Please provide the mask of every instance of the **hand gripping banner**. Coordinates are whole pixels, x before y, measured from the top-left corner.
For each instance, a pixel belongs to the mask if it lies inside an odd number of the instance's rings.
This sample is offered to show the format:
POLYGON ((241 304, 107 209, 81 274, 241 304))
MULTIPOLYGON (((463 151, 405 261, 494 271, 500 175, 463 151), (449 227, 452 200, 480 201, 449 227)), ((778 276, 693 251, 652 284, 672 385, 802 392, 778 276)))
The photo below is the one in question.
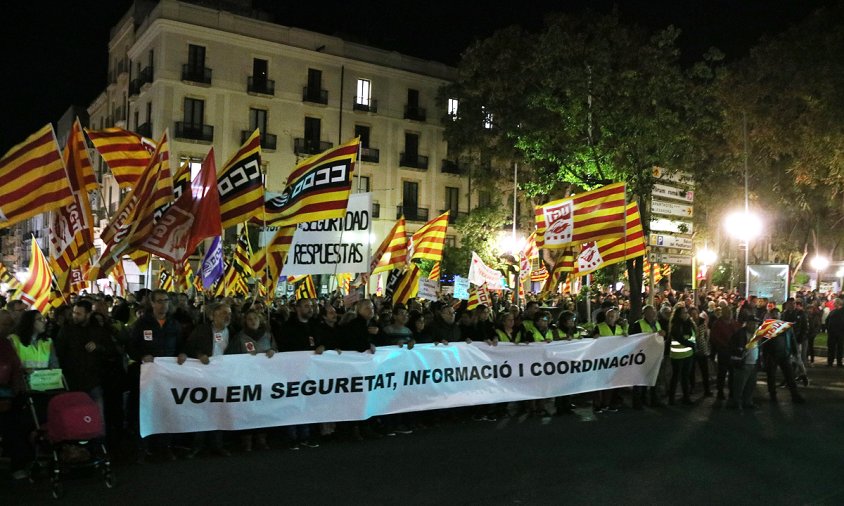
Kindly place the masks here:
POLYGON ((654 385, 663 355, 663 339, 656 334, 640 334, 628 337, 610 337, 523 345, 504 343, 494 347, 481 343, 423 344, 413 348, 381 347, 374 354, 328 351, 321 355, 305 352, 278 353, 273 356, 243 354, 213 357, 207 366, 193 359, 179 366, 174 358, 160 358, 142 366, 140 384, 141 435, 219 430, 238 430, 309 423, 360 420, 379 415, 473 405, 555 397, 605 389, 641 385, 654 385))

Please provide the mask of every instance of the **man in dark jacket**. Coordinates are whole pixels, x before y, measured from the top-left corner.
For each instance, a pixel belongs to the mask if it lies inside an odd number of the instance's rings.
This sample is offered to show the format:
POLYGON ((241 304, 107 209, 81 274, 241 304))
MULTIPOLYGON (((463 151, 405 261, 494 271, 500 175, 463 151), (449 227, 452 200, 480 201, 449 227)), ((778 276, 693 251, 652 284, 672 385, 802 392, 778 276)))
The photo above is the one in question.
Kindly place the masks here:
POLYGON ((455 323, 455 311, 450 305, 444 305, 438 312, 432 326, 432 335, 435 343, 447 344, 450 342, 462 341, 462 336, 460 326, 455 323))
POLYGON ((844 355, 844 299, 839 298, 834 301, 834 308, 829 314, 826 321, 826 325, 828 334, 828 345, 827 364, 830 368, 836 361, 838 367, 844 367, 842 363, 842 358, 844 355))
POLYGON ((357 302, 355 306, 356 317, 341 326, 340 331, 339 347, 341 350, 363 352, 369 351, 375 353, 375 344, 380 338, 380 329, 376 321, 373 317, 374 311, 372 300, 366 299, 357 302))

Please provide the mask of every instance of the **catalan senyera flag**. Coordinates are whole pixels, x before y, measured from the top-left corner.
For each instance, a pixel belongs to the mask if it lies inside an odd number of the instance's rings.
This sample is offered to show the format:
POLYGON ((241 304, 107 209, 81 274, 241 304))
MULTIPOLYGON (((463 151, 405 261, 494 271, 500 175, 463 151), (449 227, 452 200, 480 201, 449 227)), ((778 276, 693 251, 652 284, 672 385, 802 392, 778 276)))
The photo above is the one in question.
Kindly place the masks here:
POLYGON ((171 292, 174 290, 174 280, 172 274, 163 268, 159 273, 158 288, 171 292))
POLYGON ((253 255, 250 260, 250 264, 256 276, 261 279, 261 284, 266 287, 269 293, 274 293, 277 284, 295 233, 296 225, 291 225, 278 229, 268 244, 253 255))
POLYGON ((140 249, 146 239, 152 235, 156 210, 173 200, 173 182, 169 164, 169 145, 165 131, 149 164, 132 190, 122 202, 112 220, 101 233, 101 240, 107 245, 100 258, 87 275, 90 280, 104 278, 122 256, 140 249))
POLYGON ((352 141, 304 160, 298 164, 288 178, 285 189, 279 194, 267 193, 264 205, 266 224, 272 226, 284 226, 306 222, 344 217, 346 210, 359 147, 359 137, 352 141))
POLYGON ((86 265, 95 253, 93 228, 94 222, 88 194, 93 182, 93 188, 97 189, 97 182, 93 172, 81 126, 77 118, 72 125, 63 153, 63 157, 67 170, 69 184, 75 200, 69 205, 54 211, 50 229, 50 260, 51 268, 56 277, 59 290, 63 293, 69 293, 85 283, 83 265, 86 265))
POLYGON ((428 279, 433 280, 439 280, 439 279, 441 275, 441 271, 440 266, 441 262, 436 262, 433 266, 428 276, 428 279))
POLYGON ((264 193, 264 187, 261 163, 260 131, 256 129, 227 163, 217 178, 220 201, 221 222, 224 229, 253 219, 259 222, 263 220, 264 193))
POLYGON ((412 251, 411 260, 422 259, 432 260, 437 262, 442 261, 442 257, 445 239, 448 227, 449 210, 438 217, 428 222, 415 232, 412 237, 412 251))
POLYGON ((538 249, 536 245, 536 233, 534 232, 528 237, 520 254, 520 275, 525 276, 531 271, 531 260, 538 257, 538 249))
POLYGON ((335 275, 338 287, 341 289, 342 293, 346 294, 350 293, 352 277, 352 273, 339 273, 335 275))
POLYGON ((486 283, 480 286, 481 287, 471 286, 469 298, 467 305, 467 310, 475 310, 479 305, 483 304, 488 306, 491 305, 491 300, 486 283))
POLYGON ((394 225, 372 257, 370 268, 371 274, 376 274, 382 272, 389 271, 395 268, 400 268, 406 265, 408 249, 406 228, 404 218, 400 217, 394 225))
POLYGON ((775 319, 765 319, 756 331, 753 338, 752 338, 746 343, 745 348, 747 350, 754 348, 783 333, 793 326, 793 323, 775 319))
POLYGON ((216 296, 226 296, 234 294, 248 294, 248 286, 231 263, 226 266, 226 269, 224 275, 220 280, 217 286, 215 293, 216 296))
POLYGON ((565 249, 558 255, 541 292, 543 294, 550 294, 556 291, 559 285, 565 278, 567 273, 575 272, 575 256, 572 249, 565 249))
POLYGON ((586 274, 607 266, 640 256, 646 255, 646 245, 638 206, 635 202, 628 205, 626 209, 626 234, 619 238, 594 242, 584 245, 577 262, 577 270, 580 275, 586 274))
POLYGON ((663 277, 661 264, 656 263, 658 264, 652 264, 652 269, 655 283, 658 283, 663 277))
POLYGON ((665 277, 670 277, 672 272, 672 269, 670 264, 663 264, 662 269, 662 276, 665 277))
POLYGON ((295 293, 295 300, 306 299, 312 299, 317 297, 317 292, 311 275, 306 275, 303 279, 296 284, 295 293))
POLYGON ((547 269, 542 265, 539 270, 530 272, 530 282, 542 282, 547 280, 550 275, 547 269))
POLYGON ((48 124, 30 136, 23 142, 11 148, 0 160, 0 228, 6 228, 36 215, 72 204, 75 198, 68 183, 68 178, 52 125, 48 124))
POLYGON ((32 308, 43 313, 48 309, 50 303, 51 297, 52 274, 48 262, 34 238, 31 241, 31 254, 29 264, 29 279, 21 286, 21 299, 28 303, 32 308))
POLYGON ((126 282, 126 278, 125 271, 123 265, 123 261, 121 260, 117 262, 108 277, 115 283, 116 287, 115 293, 121 295, 125 295, 127 287, 126 282))
POLYGON ((255 274, 252 269, 250 261, 252 254, 249 242, 247 225, 244 224, 238 239, 234 253, 234 261, 233 263, 235 267, 241 275, 247 278, 253 277, 255 274))
POLYGON ((401 278, 394 290, 392 296, 392 304, 406 304, 410 299, 415 297, 418 293, 418 287, 421 276, 421 271, 416 264, 412 262, 401 278))
POLYGON ((6 269, 5 265, 0 261, 0 282, 7 284, 10 291, 17 291, 21 289, 22 285, 18 279, 6 269))
POLYGON ((562 249, 569 245, 622 237, 624 233, 625 217, 625 183, 615 183, 594 190, 551 202, 535 208, 536 236, 536 247, 548 249, 562 249))
POLYGON ((96 149, 111 171, 120 188, 125 189, 135 185, 150 162, 152 156, 156 149, 155 143, 150 139, 145 138, 135 133, 116 127, 97 131, 85 129, 85 131, 96 149))

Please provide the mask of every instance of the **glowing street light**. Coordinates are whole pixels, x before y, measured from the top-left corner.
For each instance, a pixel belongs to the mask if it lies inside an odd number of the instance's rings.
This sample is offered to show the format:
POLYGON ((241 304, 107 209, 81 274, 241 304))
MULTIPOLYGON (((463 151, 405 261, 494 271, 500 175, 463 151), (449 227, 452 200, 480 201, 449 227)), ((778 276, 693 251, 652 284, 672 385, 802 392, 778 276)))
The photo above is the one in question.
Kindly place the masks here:
POLYGON ((510 254, 515 257, 523 248, 525 241, 524 237, 514 234, 509 231, 501 231, 498 236, 496 243, 496 247, 499 254, 510 254))
POLYGON ((717 254, 713 251, 706 247, 705 247, 697 252, 697 258, 701 265, 710 266, 714 264, 717 259, 717 254))
POLYGON ((811 260, 810 264, 813 269, 819 272, 827 269, 830 263, 829 259, 821 255, 817 255, 811 260))
POLYGON ((749 258, 749 244, 751 240, 761 235, 763 225, 760 218, 749 210, 747 199, 747 188, 745 188, 745 209, 741 211, 734 211, 727 215, 724 222, 725 228, 728 234, 744 243, 745 248, 744 255, 744 270, 745 292, 745 299, 749 294, 748 272, 749 258))

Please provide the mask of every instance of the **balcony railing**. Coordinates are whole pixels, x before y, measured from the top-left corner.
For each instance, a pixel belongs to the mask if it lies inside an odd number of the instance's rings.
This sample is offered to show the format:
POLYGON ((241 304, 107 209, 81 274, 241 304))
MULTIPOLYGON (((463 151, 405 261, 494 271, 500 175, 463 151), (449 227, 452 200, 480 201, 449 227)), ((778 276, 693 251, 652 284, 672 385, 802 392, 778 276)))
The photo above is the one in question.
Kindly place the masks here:
POLYGON ((153 70, 151 66, 147 66, 141 71, 139 76, 140 86, 153 82, 153 70))
MULTIPOLYGON (((277 149, 277 137, 275 134, 263 133, 263 131, 260 135, 260 145, 262 149, 273 150, 277 149)), ((241 144, 245 143, 247 139, 251 136, 254 130, 242 130, 241 139, 241 144)))
POLYGON ((460 175, 464 174, 465 170, 459 166, 458 162, 450 160, 442 159, 441 171, 442 173, 460 175))
POLYGON ((353 110, 358 111, 377 113, 377 100, 372 99, 368 97, 353 96, 353 110))
POLYGON ((116 73, 118 77, 123 74, 129 72, 130 64, 129 59, 125 58, 117 62, 116 73))
POLYGON ((126 119, 126 114, 123 108, 119 107, 115 109, 114 114, 114 120, 117 121, 125 121, 126 119))
POLYGON ((327 104, 328 98, 328 94, 327 90, 315 89, 316 88, 303 87, 303 101, 308 102, 323 104, 327 104))
POLYGON ((212 69, 205 67, 200 67, 190 64, 182 64, 182 75, 181 77, 182 81, 205 84, 211 84, 212 76, 212 69))
POLYGON ((294 138, 294 153, 297 155, 309 155, 318 154, 333 147, 333 143, 325 141, 320 141, 311 139, 299 138, 294 138))
POLYGON ((400 166, 405 167, 409 167, 424 170, 428 170, 428 157, 417 154, 409 153, 400 153, 400 166))
POLYGON ((460 218, 467 216, 468 214, 467 212, 463 212, 455 211, 452 209, 441 209, 440 214, 446 213, 445 212, 450 210, 449 218, 448 220, 449 224, 455 224, 458 220, 460 218))
POLYGON ((380 203, 376 202, 372 202, 372 212, 371 214, 372 218, 380 218, 380 203))
POLYGON ((196 124, 181 122, 175 122, 175 138, 189 139, 209 142, 213 142, 214 127, 210 125, 200 124, 196 124))
POLYGON ((132 80, 129 84, 129 97, 133 97, 139 95, 141 86, 140 80, 141 79, 137 78, 132 80))
POLYGON ((404 114, 404 118, 411 120, 424 122, 426 119, 426 110, 417 106, 405 106, 404 114))
POLYGON ((250 93, 254 93, 268 95, 274 95, 274 80, 270 80, 262 77, 256 78, 249 75, 247 85, 247 91, 250 93))
POLYGON ((429 215, 428 208, 422 208, 410 207, 402 205, 398 205, 396 219, 404 215, 404 218, 408 221, 422 221, 424 222, 429 220, 429 215))
POLYGON ((146 122, 136 127, 136 132, 143 137, 152 138, 152 125, 150 122, 146 122))
POLYGON ((361 161, 373 163, 379 163, 380 159, 380 150, 373 148, 361 148, 361 161))

